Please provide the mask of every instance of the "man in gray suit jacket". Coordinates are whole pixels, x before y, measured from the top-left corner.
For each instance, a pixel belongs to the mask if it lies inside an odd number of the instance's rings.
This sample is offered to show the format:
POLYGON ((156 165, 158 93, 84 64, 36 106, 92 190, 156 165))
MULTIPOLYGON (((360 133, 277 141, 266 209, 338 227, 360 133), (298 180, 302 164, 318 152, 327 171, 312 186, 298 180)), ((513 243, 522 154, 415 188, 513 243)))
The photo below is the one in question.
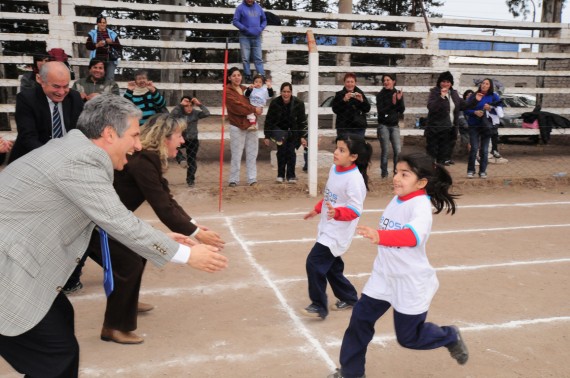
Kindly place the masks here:
POLYGON ((0 172, 0 289, 0 355, 19 372, 30 376, 55 377, 78 377, 79 349, 74 333, 73 308, 61 289, 85 251, 95 225, 107 231, 109 235, 159 267, 170 261, 189 264, 193 268, 209 272, 219 271, 226 267, 227 259, 217 252, 217 248, 200 244, 189 247, 193 242, 186 236, 179 234, 164 234, 137 218, 122 204, 113 187, 113 169, 121 170, 127 162, 126 155, 141 149, 139 122, 142 113, 129 100, 113 95, 101 95, 87 103, 78 121, 78 130, 71 130, 65 137, 56 139, 22 157, 0 172))

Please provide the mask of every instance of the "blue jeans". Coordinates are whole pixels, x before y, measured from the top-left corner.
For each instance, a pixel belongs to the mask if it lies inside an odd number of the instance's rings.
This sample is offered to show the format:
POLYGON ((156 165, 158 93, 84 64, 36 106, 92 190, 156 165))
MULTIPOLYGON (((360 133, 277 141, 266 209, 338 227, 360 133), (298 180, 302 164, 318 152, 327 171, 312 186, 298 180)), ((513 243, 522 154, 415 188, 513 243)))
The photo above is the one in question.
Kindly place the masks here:
POLYGON ((491 135, 489 131, 486 127, 480 126, 469 126, 468 130, 469 134, 471 148, 469 152, 468 165, 467 169, 468 173, 475 173, 475 163, 478 150, 481 148, 480 157, 480 161, 479 174, 486 173, 488 162, 488 151, 489 143, 491 135))
MULTIPOLYGON (((362 377, 365 372, 365 359, 368 345, 374 336, 374 327, 376 322, 392 305, 388 302, 372 298, 363 293, 354 307, 348 327, 345 332, 341 346, 340 357, 342 377, 362 377)), ((435 324, 426 322, 427 312, 415 315, 407 315, 394 310, 394 326, 398 343, 405 348, 417 350, 429 350, 449 345, 457 340, 457 335, 451 327, 445 326, 441 327, 435 324)))
POLYGON ((381 155, 380 159, 381 167, 381 177, 388 177, 388 163, 389 143, 391 144, 393 152, 394 170, 396 170, 396 166, 401 149, 400 138, 400 128, 397 126, 389 126, 380 124, 377 129, 377 136, 380 143, 381 149, 381 155))
POLYGON ((240 33, 239 38, 242 59, 244 72, 245 76, 251 76, 250 63, 250 57, 252 56, 253 60, 257 73, 261 75, 265 75, 263 66, 262 53, 262 39, 261 35, 256 37, 246 36, 240 33))
POLYGON ((117 61, 109 61, 105 62, 105 78, 109 80, 114 80, 115 73, 118 63, 117 61))

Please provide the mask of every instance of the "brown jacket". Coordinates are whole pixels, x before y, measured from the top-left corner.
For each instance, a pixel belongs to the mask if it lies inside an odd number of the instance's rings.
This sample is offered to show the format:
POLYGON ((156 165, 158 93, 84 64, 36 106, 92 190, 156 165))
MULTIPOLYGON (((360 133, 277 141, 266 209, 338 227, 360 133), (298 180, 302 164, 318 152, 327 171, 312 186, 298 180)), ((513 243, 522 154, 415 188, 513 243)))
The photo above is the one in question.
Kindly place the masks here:
MULTIPOLYGON (((255 113, 256 108, 250 104, 248 99, 237 91, 228 83, 226 97, 226 105, 230 124, 244 130, 251 126, 246 116, 251 113, 255 113)), ((243 93, 247 89, 245 86, 241 86, 243 93)))

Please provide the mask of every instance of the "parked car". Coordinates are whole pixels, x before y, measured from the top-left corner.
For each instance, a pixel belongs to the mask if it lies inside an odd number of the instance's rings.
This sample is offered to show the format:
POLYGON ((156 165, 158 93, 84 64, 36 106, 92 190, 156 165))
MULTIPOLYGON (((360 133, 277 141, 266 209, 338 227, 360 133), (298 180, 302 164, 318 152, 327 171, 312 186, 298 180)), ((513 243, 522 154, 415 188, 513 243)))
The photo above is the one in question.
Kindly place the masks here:
POLYGON ((502 94, 501 98, 503 102, 505 115, 501 120, 501 127, 512 128, 522 127, 522 119, 521 117, 522 113, 529 111, 528 108, 534 108, 536 104, 536 99, 534 96, 519 94, 502 94))
MULTIPOLYGON (((364 93, 367 99, 371 106, 370 112, 366 114, 367 121, 368 127, 377 127, 377 113, 376 98, 376 94, 364 93)), ((319 114, 318 119, 319 129, 330 129, 334 127, 333 120, 337 118, 335 116, 332 112, 331 114, 319 114)), ((321 103, 320 107, 332 108, 332 102, 335 96, 330 96, 321 103)))

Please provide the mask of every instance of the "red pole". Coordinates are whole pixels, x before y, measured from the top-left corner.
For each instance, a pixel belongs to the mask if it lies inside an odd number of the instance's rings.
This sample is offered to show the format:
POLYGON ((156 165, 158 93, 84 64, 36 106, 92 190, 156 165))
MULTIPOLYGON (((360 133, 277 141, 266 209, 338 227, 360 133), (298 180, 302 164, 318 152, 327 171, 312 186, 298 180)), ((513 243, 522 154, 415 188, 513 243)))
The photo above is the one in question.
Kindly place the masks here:
POLYGON ((226 37, 226 46, 224 60, 223 90, 222 107, 222 114, 221 137, 220 160, 219 164, 220 168, 219 177, 219 212, 223 211, 222 210, 223 174, 224 143, 224 130, 225 120, 226 98, 227 85, 228 47, 228 40, 226 37))

